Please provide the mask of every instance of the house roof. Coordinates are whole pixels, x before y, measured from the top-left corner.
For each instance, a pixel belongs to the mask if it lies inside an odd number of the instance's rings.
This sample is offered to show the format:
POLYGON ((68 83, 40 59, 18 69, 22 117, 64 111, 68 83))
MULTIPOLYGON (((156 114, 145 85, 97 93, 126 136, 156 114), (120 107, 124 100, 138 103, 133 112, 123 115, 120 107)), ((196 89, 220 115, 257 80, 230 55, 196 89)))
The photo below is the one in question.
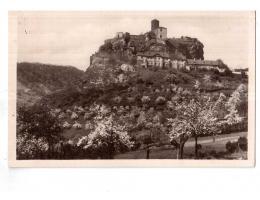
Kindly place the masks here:
POLYGON ((209 60, 204 60, 194 59, 196 60, 192 59, 187 59, 187 64, 194 65, 209 65, 214 66, 218 66, 221 64, 217 61, 209 60))
POLYGON ((158 52, 146 51, 148 52, 138 53, 137 52, 137 56, 152 57, 156 57, 157 56, 165 58, 169 58, 169 54, 166 52, 158 52))
POLYGON ((156 29, 168 29, 165 27, 159 27, 156 29))
POLYGON ((248 71, 248 68, 243 68, 245 69, 234 69, 235 72, 244 72, 248 71))

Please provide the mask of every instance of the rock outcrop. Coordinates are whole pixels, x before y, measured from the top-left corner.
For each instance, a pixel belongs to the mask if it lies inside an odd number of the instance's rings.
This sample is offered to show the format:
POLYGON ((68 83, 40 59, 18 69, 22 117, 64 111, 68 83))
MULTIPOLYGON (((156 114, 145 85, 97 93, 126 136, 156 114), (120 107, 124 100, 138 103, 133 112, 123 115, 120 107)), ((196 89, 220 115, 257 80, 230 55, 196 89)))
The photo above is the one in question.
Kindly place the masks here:
POLYGON ((135 55, 139 52, 153 51, 164 52, 168 53, 172 59, 204 59, 204 50, 203 52, 204 45, 196 38, 187 37, 175 38, 168 38, 164 40, 157 39, 149 32, 145 34, 135 35, 130 35, 129 33, 125 33, 122 38, 114 38, 105 40, 104 44, 100 46, 99 50, 91 56, 90 61, 90 68, 94 66, 106 66, 125 63, 135 64, 135 55))

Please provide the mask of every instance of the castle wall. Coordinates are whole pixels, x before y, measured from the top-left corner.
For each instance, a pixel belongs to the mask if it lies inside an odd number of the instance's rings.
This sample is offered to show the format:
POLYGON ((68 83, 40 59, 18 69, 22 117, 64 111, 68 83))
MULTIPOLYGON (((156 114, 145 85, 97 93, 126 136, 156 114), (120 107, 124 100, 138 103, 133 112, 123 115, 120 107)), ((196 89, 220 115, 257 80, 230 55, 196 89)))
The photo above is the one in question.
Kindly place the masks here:
POLYGON ((167 28, 161 27, 158 28, 153 30, 153 31, 158 39, 166 39, 167 37, 167 28))

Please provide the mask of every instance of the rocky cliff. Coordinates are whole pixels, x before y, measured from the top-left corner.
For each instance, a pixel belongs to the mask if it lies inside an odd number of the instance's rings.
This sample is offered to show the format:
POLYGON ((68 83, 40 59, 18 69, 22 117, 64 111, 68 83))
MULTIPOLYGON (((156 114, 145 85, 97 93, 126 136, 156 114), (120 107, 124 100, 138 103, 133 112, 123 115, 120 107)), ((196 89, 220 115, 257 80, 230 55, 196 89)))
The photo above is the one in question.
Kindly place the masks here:
POLYGON ((154 35, 150 31, 149 33, 138 35, 130 35, 129 33, 125 33, 123 37, 119 38, 106 39, 104 44, 100 46, 99 50, 91 56, 90 61, 90 67, 97 66, 105 66, 126 63, 135 64, 135 56, 138 52, 153 51, 165 52, 169 53, 171 59, 204 59, 204 50, 203 52, 204 45, 196 38, 187 37, 175 38, 168 38, 165 40, 156 39, 154 35))

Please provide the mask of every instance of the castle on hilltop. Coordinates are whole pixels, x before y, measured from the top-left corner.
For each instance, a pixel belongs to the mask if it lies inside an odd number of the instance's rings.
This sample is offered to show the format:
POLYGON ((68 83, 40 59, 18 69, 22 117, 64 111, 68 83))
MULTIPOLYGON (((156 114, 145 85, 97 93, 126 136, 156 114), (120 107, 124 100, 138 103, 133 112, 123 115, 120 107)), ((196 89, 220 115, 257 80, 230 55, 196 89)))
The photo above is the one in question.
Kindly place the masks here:
MULTIPOLYGON (((151 22, 151 29, 150 31, 154 33, 156 37, 156 39, 161 40, 167 39, 167 28, 163 27, 160 27, 159 22, 160 24, 159 20, 155 19, 154 18, 151 22)), ((122 32, 116 32, 115 37, 117 39, 123 38, 126 35, 122 32)), ((134 35, 132 36, 137 36, 138 38, 138 35, 134 35)), ((110 41, 109 39, 108 41, 110 41)))
POLYGON ((204 60, 203 53, 203 45, 198 39, 185 36, 178 38, 167 38, 167 28, 160 26, 160 21, 154 18, 151 22, 151 29, 147 32, 143 34, 133 35, 127 32, 117 32, 113 38, 107 39, 104 42, 105 44, 101 46, 100 51, 90 57, 90 65, 92 65, 93 58, 95 58, 95 63, 107 63, 110 59, 111 54, 114 54, 112 58, 116 58, 115 54, 118 54, 118 58, 123 55, 132 59, 136 59, 136 67, 149 68, 173 68, 179 70, 183 69, 187 71, 200 70, 216 70, 220 72, 224 72, 228 69, 221 60, 204 60))

